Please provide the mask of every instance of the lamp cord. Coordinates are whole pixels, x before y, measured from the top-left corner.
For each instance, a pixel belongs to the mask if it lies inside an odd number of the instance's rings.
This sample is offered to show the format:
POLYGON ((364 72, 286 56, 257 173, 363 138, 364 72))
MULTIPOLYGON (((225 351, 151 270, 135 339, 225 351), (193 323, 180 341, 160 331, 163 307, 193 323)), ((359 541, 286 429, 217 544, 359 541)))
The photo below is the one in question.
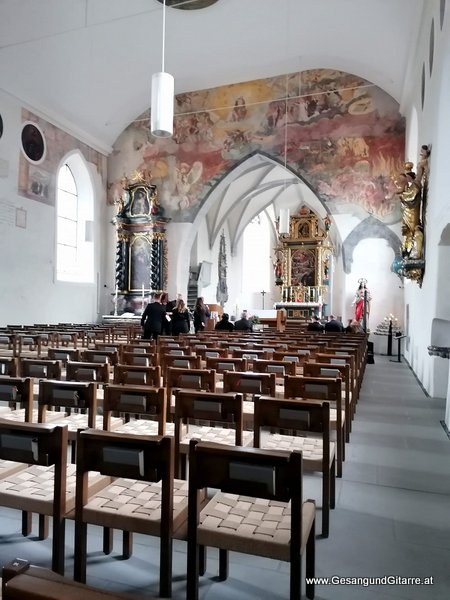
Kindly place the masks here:
POLYGON ((164 72, 165 68, 165 32, 166 26, 165 28, 166 20, 166 0, 164 0, 163 3, 163 20, 162 41, 162 72, 164 72))

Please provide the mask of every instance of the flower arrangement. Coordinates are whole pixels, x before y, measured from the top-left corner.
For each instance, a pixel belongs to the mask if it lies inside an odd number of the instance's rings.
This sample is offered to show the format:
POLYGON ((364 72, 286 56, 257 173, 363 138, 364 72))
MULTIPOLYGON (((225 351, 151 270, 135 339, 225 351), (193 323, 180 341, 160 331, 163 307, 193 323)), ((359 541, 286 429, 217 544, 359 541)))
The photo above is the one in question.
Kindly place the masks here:
POLYGON ((252 315, 249 319, 252 324, 252 325, 259 324, 260 324, 260 319, 258 315, 252 315))

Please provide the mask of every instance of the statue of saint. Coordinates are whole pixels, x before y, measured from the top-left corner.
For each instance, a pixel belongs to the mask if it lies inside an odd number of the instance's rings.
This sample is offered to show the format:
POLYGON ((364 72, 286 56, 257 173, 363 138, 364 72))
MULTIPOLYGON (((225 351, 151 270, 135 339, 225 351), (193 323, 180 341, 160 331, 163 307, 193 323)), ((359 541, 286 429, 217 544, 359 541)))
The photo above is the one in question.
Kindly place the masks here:
MULTIPOLYGON (((409 170, 404 173, 400 173, 394 181, 397 187, 397 193, 401 201, 403 217, 402 230, 402 254, 404 258, 412 258, 411 254, 417 255, 420 247, 420 256, 414 256, 414 258, 422 258, 423 248, 423 232, 421 215, 422 193, 422 188, 416 177, 415 173, 409 170), (417 238, 422 238, 422 244, 417 238), (415 250, 413 254, 413 247, 415 250)), ((407 163, 405 167, 412 167, 411 163, 407 163)))

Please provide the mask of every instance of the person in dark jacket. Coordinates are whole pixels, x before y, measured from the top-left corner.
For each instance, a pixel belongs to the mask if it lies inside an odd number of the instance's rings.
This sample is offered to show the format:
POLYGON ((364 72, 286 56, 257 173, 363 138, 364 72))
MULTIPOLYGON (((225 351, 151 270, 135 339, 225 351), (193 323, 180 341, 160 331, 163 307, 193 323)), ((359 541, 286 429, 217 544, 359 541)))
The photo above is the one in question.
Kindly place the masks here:
POLYGON ((252 332, 252 325, 251 321, 247 318, 247 312, 245 311, 241 314, 241 318, 234 323, 234 328, 235 330, 252 332))
POLYGON ((190 316, 189 312, 182 299, 178 299, 175 307, 172 311, 172 333, 174 336, 183 333, 189 333, 190 327, 190 316))
POLYGON ((325 332, 343 332, 344 330, 343 324, 339 321, 332 315, 330 315, 329 320, 326 322, 325 327, 325 332))
POLYGON ((227 313, 223 313, 223 314, 220 321, 215 325, 215 330, 229 331, 233 331, 234 330, 234 326, 229 320, 229 316, 227 313))
POLYGON ((154 298, 154 301, 147 305, 141 319, 141 325, 143 328, 143 332, 142 339, 152 339, 157 340, 158 336, 161 335, 166 319, 166 311, 165 306, 162 305, 160 301, 161 295, 157 294, 154 298))
POLYGON ((208 305, 205 304, 202 296, 197 299, 196 305, 194 309, 194 323, 195 333, 205 330, 207 321, 210 316, 210 311, 208 305))
POLYGON ((317 316, 312 316, 312 321, 308 324, 307 329, 309 331, 315 331, 322 332, 324 331, 324 327, 320 321, 320 318, 317 316))

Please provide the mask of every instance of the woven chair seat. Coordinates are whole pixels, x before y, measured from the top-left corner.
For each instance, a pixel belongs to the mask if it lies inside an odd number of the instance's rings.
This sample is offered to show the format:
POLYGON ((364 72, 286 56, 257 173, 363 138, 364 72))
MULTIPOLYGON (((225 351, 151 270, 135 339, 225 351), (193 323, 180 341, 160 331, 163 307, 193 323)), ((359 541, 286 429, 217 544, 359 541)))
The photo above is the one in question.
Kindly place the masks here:
MULTIPOLYGON (((285 503, 263 499, 222 493, 217 493, 200 513, 200 523, 198 529, 198 544, 208 546, 223 547, 225 537, 226 546, 229 550, 268 557, 278 560, 289 561, 290 526, 291 516, 290 503, 285 503)), ((303 507, 303 523, 302 552, 306 546, 307 536, 314 518, 315 508, 313 502, 304 502, 303 507)))
MULTIPOLYGON (((2 411, 0 415, 1 418, 9 420, 16 422, 25 422, 25 409, 19 409, 15 410, 11 409, 7 409, 6 411, 2 411)), ((46 423, 59 422, 63 418, 67 416, 66 412, 51 411, 47 411, 46 416, 46 423)), ((38 420, 38 409, 33 409, 32 414, 32 422, 37 424, 38 420)))
MULTIPOLYGON (((134 419, 129 422, 121 425, 114 429, 115 432, 122 433, 142 435, 158 435, 158 422, 156 421, 145 419, 134 419)), ((166 423, 165 435, 172 436, 174 435, 174 423, 166 423)))
MULTIPOLYGON (((302 451, 304 469, 307 471, 322 471, 323 451, 323 439, 311 436, 295 436, 280 434, 271 434, 263 437, 261 444, 261 448, 273 450, 294 451, 302 451)), ((336 446, 334 442, 330 442, 330 466, 334 458, 336 446)))
MULTIPOLYGON (((212 442, 232 446, 236 446, 236 433, 234 429, 227 429, 219 427, 201 426, 190 425, 190 431, 180 440, 180 451, 183 453, 188 453, 189 443, 191 439, 196 439, 207 442, 212 442)), ((247 447, 253 445, 253 433, 249 431, 243 431, 243 441, 242 446, 247 447)))
MULTIPOLYGON (((58 420, 58 424, 67 425, 70 439, 75 439, 76 435, 78 429, 84 429, 88 428, 88 414, 75 413, 58 420)), ((118 417, 111 417, 111 430, 115 431, 117 427, 123 425, 123 419, 118 417)), ((96 415, 95 423, 96 429, 103 429, 103 416, 99 415, 96 415)), ((47 415, 52 411, 46 411, 46 421, 47 419, 47 415)))
MULTIPOLYGON (((7 460, 0 460, 0 479, 3 479, 27 467, 25 464, 7 460)), ((1 599, 1 594, 0 597, 1 599)))
MULTIPOLYGON (((110 485, 91 496, 83 509, 83 520, 89 523, 112 528, 152 535, 159 535, 161 514, 161 484, 122 478, 118 478, 110 485)), ((188 485, 186 481, 175 479, 174 484, 173 509, 173 530, 174 532, 187 520, 188 492, 188 485)))
MULTIPOLYGON (((0 480, 0 505, 50 516, 53 515, 54 481, 54 467, 45 467, 33 465, 0 480), (20 497, 20 503, 17 502, 20 497)), ((75 508, 76 465, 70 464, 67 467, 66 508, 66 514, 75 508)), ((93 472, 89 478, 89 493, 94 493, 109 483, 111 478, 93 472)))

